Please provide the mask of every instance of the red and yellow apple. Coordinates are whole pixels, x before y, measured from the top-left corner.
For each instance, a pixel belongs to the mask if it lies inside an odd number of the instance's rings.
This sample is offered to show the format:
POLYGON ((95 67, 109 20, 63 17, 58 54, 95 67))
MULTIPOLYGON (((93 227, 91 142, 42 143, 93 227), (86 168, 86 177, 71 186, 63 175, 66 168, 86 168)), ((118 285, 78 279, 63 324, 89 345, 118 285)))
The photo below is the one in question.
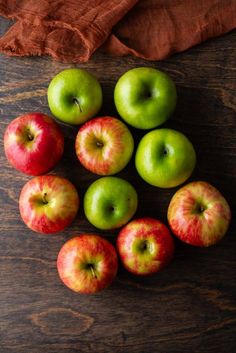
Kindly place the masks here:
POLYGON ((173 256, 174 250, 174 241, 167 227, 161 222, 155 219, 146 217, 146 218, 135 219, 122 228, 117 238, 117 248, 122 263, 127 270, 137 275, 147 275, 155 273, 159 271, 169 263, 173 256))
POLYGON ((55 233, 61 231, 71 223, 76 216, 79 206, 79 197, 76 189, 70 181, 61 177, 53 175, 36 176, 27 182, 22 189, 19 200, 19 208, 22 219, 27 226, 34 231, 46 234, 55 233))
POLYGON ((133 152, 134 146, 133 138, 129 130, 123 122, 113 117, 106 116, 96 118, 89 121, 82 126, 77 134, 75 146, 77 156, 83 166, 90 171, 99 175, 112 175, 117 173, 123 169, 127 165, 131 158, 133 152))
POLYGON ((178 238, 184 242, 194 246, 207 247, 213 245, 222 239, 226 233, 230 223, 231 215, 230 207, 225 199, 218 190, 207 182, 198 181, 189 183, 178 190, 171 199, 168 209, 168 221, 172 231, 178 238))
POLYGON ((91 234, 82 234, 71 239, 63 245, 58 255, 57 266, 59 275, 63 283, 73 291, 88 294, 96 293, 109 286, 116 276, 118 268, 118 263, 116 251, 113 245, 105 239, 97 235, 91 234))
POLYGON ((13 120, 8 126, 5 132, 4 139, 4 147, 6 156, 11 165, 18 170, 26 174, 35 176, 45 173, 52 169, 60 159, 63 153, 64 147, 64 137, 60 130, 59 126, 55 121, 44 114, 40 113, 29 113, 13 120))

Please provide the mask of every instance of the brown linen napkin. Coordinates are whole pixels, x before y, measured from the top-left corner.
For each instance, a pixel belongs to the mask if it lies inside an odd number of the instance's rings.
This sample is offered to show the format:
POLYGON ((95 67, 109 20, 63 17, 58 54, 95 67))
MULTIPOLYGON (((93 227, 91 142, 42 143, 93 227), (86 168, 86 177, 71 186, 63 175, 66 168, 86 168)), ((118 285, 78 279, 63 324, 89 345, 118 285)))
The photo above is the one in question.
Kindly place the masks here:
POLYGON ((87 61, 95 50, 102 46, 103 50, 115 55, 121 55, 132 54, 149 60, 160 60, 175 52, 182 51, 205 40, 225 33, 236 27, 236 0, 91 0, 0 0, 0 15, 17 21, 0 40, 0 51, 8 55, 18 56, 31 55, 50 55, 58 60, 66 62, 74 62, 87 61))
POLYGON ((159 60, 165 58, 174 53, 183 51, 208 39, 219 36, 230 31, 236 27, 236 0, 144 0, 138 2, 136 6, 113 28, 112 33, 105 44, 105 49, 109 52, 115 55, 124 55, 131 54, 145 59, 154 60, 159 60))

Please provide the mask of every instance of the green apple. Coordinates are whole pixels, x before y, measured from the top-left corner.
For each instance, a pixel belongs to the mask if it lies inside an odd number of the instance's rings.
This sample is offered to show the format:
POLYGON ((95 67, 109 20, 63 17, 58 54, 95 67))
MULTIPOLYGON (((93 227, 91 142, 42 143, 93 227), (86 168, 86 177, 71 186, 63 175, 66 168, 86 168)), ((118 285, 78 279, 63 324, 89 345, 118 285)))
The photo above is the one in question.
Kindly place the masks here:
POLYGON ((121 227, 130 220, 136 211, 138 202, 138 197, 136 192, 132 185, 127 181, 117 177, 102 177, 90 185, 85 194, 84 199, 84 211, 87 218, 91 224, 100 229, 107 230, 121 227))
POLYGON ((193 145, 186 136, 179 132, 171 129, 157 129, 148 133, 141 139, 136 152, 135 160, 136 168, 140 176, 149 184, 162 188, 167 188, 174 187, 186 181, 190 176, 196 164, 196 154, 193 145))
POLYGON ((75 69, 66 69, 55 76, 50 83, 48 89, 48 104, 53 115, 63 122, 76 125, 83 123, 95 115, 100 110, 102 103, 102 90, 100 85, 96 78, 85 70, 73 68, 75 69))
POLYGON ((114 99, 117 110, 120 115, 126 122, 134 127, 141 129, 152 129, 162 124, 167 120, 174 110, 176 105, 177 97, 175 84, 169 76, 163 72, 160 71, 153 68, 145 67, 139 67, 128 71, 119 79, 115 87, 114 95, 114 99))

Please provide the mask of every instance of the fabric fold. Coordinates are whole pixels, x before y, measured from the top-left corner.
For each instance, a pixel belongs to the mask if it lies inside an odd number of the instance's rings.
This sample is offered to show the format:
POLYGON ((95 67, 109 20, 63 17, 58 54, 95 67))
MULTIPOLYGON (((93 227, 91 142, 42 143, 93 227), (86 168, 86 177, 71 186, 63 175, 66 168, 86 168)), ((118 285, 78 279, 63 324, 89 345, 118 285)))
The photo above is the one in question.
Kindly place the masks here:
POLYGON ((99 47, 111 54, 120 56, 129 54, 150 60, 161 60, 176 52, 181 52, 208 39, 228 32, 236 27, 236 0, 113 0, 21 0, 0 0, 0 15, 16 21, 0 39, 0 51, 8 55, 18 56, 33 55, 50 55, 57 60, 65 62, 78 62, 87 61, 99 47))

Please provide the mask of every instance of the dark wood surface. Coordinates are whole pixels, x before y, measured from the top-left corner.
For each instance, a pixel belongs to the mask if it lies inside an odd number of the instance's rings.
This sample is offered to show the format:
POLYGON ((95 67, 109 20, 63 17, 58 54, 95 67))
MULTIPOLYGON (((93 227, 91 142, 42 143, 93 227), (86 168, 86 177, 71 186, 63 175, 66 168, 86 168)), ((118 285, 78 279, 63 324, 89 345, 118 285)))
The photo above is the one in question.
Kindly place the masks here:
MULTIPOLYGON (((64 231, 54 236, 43 236, 28 230, 21 220, 18 211, 18 198, 21 188, 29 178, 10 167, 5 158, 3 150, 3 134, 7 125, 13 118, 30 111, 40 111, 50 115, 46 97, 46 92, 50 79, 61 70, 73 66, 59 63, 46 58, 10 58, 0 55, 0 126, 1 134, 0 177, 1 208, 0 263, 0 353, 150 353, 187 353, 191 352, 206 353, 210 352, 229 353, 236 351, 236 244, 234 220, 228 233, 221 243, 208 249, 199 249, 182 244, 176 240, 176 254, 174 260, 165 270, 151 277, 142 279, 132 276, 120 267, 118 277, 110 288, 94 296, 83 296, 72 292, 61 283, 57 275, 56 260, 59 249, 66 240, 77 234, 96 231, 84 217, 82 207, 74 223, 64 231)), ((190 180, 206 180, 221 190, 231 205, 234 219, 236 204, 236 31, 220 38, 212 40, 188 51, 161 62, 148 62, 130 57, 122 58, 112 58, 101 53, 96 55, 87 63, 75 66, 87 69, 94 73, 102 84, 104 95, 104 102, 101 114, 116 115, 113 102, 113 91, 117 78, 127 70, 139 66, 152 66, 166 71, 176 81, 178 93, 178 104, 176 112, 165 126, 175 128, 188 135, 197 150, 198 164, 190 180)), ((175 189, 163 190, 149 186, 138 177, 132 161, 120 175, 133 183, 139 193, 139 205, 137 216, 153 216, 166 222, 166 209, 175 189)), ((85 171, 76 159, 74 149, 74 140, 77 128, 62 125, 66 138, 64 157, 53 172, 69 178, 78 188, 81 198, 89 184, 98 177, 85 171)), ((113 240, 117 232, 96 232, 113 240)), ((131 129, 137 143, 144 133, 131 129)), ((9 24, 1 18, 0 35, 9 24)))

